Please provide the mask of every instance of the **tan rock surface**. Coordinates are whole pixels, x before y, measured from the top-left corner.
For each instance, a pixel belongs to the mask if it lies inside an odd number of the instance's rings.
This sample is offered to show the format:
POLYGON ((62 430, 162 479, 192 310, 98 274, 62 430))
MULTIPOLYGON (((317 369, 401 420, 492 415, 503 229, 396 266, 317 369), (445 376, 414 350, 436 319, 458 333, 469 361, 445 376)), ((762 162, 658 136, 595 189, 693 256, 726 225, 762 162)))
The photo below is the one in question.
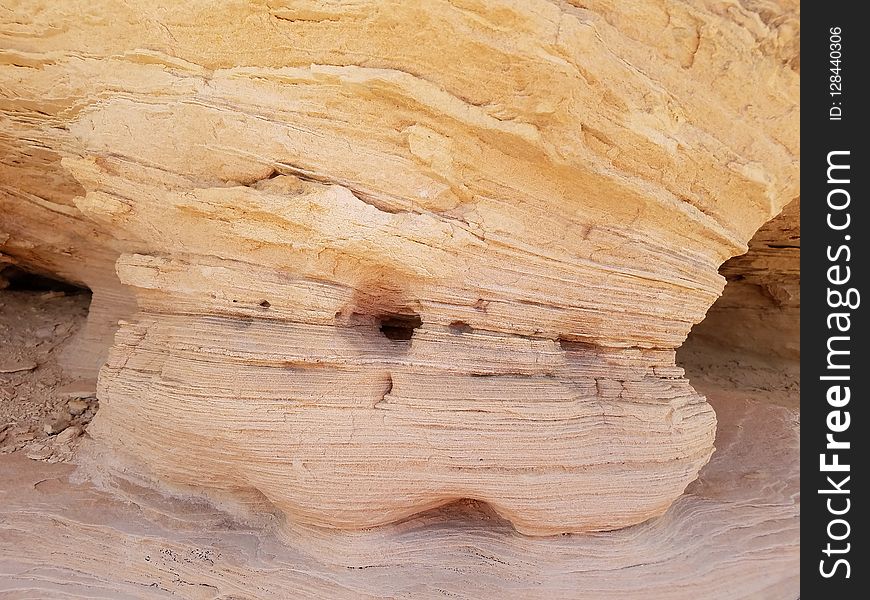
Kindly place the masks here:
POLYGON ((613 529, 660 515, 694 478, 713 450, 715 414, 674 365, 674 352, 723 289, 717 266, 745 248, 754 231, 799 193, 797 5, 652 2, 433 2, 124 3, 108 0, 89 4, 17 2, 0 27, 0 81, 4 119, 0 131, 0 250, 21 264, 86 284, 95 292, 88 334, 70 366, 85 376, 99 366, 118 318, 125 318, 99 382, 101 410, 90 432, 116 459, 175 488, 208 489, 282 512, 290 521, 353 528, 382 524, 461 498, 482 499, 527 534, 613 529))
MULTIPOLYGON (((781 364, 771 368, 754 361, 732 366, 714 346, 700 352, 706 338, 680 348, 681 361, 694 385, 709 398, 718 415, 717 453, 687 490, 662 517, 641 525, 609 533, 530 538, 521 536, 483 504, 463 501, 396 524, 361 532, 326 530, 294 524, 280 515, 227 513, 201 502, 166 497, 126 479, 62 465, 21 460, 22 455, 41 461, 69 460, 72 449, 79 445, 83 420, 54 436, 32 438, 18 453, 0 457, 0 596, 6 598, 160 598, 172 595, 188 598, 350 598, 373 597, 422 598, 450 596, 464 598, 602 598, 711 599, 756 598, 792 600, 798 593, 799 500, 798 491, 798 387, 781 364)), ((86 385, 59 376, 55 359, 84 320, 84 295, 46 298, 41 293, 0 292, 0 335, 6 351, 23 359, 35 356, 39 368, 9 375, 1 383, 0 414, 17 415, 15 429, 0 425, 0 453, 16 449, 28 422, 38 428, 41 414, 63 409, 70 395, 89 395, 86 385), (52 324, 53 338, 36 336, 52 324)))
POLYGON ((357 533, 295 527, 280 533, 274 520, 245 523, 201 504, 163 498, 151 491, 114 479, 111 492, 70 481, 71 467, 0 456, 0 596, 50 598, 258 598, 488 598, 714 600, 742 598, 793 600, 799 595, 799 446, 797 412, 767 402, 767 395, 711 387, 700 380, 699 385, 719 414, 718 451, 699 477, 660 519, 618 531, 599 534, 533 538, 523 537, 480 505, 464 504, 436 510, 395 525, 357 533))

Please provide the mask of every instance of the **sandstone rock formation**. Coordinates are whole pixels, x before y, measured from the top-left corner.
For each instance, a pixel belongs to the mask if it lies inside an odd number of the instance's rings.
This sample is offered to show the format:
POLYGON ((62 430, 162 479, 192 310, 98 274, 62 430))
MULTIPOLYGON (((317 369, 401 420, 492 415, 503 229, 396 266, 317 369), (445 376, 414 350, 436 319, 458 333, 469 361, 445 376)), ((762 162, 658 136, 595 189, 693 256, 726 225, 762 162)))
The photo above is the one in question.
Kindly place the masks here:
POLYGON ((731 600, 738 598, 793 600, 799 596, 799 439, 794 411, 768 403, 766 393, 749 400, 744 392, 720 390, 701 381, 697 385, 708 396, 719 417, 715 455, 688 490, 661 518, 630 528, 601 534, 531 538, 520 535, 480 505, 465 503, 437 509, 404 522, 364 532, 333 531, 296 526, 288 539, 276 533, 273 523, 242 523, 211 507, 164 498, 147 489, 124 484, 110 493, 88 484, 77 484, 69 466, 0 459, 0 592, 38 598, 166 598, 175 595, 186 598, 326 599, 395 598, 507 598, 591 600, 731 600))
POLYGON ((0 164, 0 251, 21 265, 85 284, 95 292, 90 325, 71 367, 86 375, 98 367, 118 319, 124 317, 99 380, 100 411, 89 432, 114 459, 169 486, 276 509, 290 521, 353 529, 383 524, 465 497, 484 501, 522 532, 536 534, 618 528, 661 514, 695 477, 713 450, 715 414, 674 364, 674 351, 723 290, 719 264, 744 250, 753 233, 799 193, 797 3, 557 2, 547 0, 410 2, 127 3, 105 0, 86 4, 21 2, 2 16, 0 164))

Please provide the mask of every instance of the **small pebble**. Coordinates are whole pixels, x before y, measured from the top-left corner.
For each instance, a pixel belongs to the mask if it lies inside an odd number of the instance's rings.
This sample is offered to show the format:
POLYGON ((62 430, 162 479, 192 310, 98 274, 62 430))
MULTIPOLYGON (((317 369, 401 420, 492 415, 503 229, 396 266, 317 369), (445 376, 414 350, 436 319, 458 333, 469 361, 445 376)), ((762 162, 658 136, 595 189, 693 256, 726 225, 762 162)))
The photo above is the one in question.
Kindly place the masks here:
POLYGON ((68 401, 67 405, 69 413, 73 416, 77 416, 83 413, 88 409, 89 405, 85 400, 80 399, 76 398, 68 401))
POLYGON ((94 398, 96 395, 96 381, 92 380, 79 380, 64 385, 57 389, 57 393, 60 398, 69 399, 83 399, 94 398))
POLYGON ((75 439, 82 434, 82 429, 77 426, 70 426, 65 429, 56 436, 56 441, 61 444, 66 444, 70 442, 75 439))
POLYGON ((35 361, 24 359, 26 360, 13 360, 6 362, 0 362, 0 373, 13 373, 25 371, 30 371, 36 369, 38 365, 35 361))
POLYGON ((43 427, 46 434, 51 435, 57 434, 64 430, 69 424, 70 420, 68 415, 60 415, 46 422, 43 427))
POLYGON ((41 339, 47 339, 53 337, 55 329, 54 326, 46 326, 37 329, 34 333, 35 336, 41 339))
POLYGON ((44 460, 51 456, 53 452, 51 447, 40 444, 34 444, 25 451, 25 455, 32 460, 44 460))

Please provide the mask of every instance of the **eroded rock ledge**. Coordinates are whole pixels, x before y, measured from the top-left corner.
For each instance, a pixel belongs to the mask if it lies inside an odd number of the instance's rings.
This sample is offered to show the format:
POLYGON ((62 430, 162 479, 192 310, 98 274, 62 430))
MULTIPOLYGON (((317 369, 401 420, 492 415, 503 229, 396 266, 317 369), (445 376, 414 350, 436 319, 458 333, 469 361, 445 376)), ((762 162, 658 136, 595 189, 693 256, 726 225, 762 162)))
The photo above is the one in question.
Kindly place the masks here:
MULTIPOLYGON (((717 268, 798 193, 797 5, 674 3, 541 2, 360 2, 345 6, 308 2, 151 6, 98 1, 86 9, 22 3, 4 19, 0 74, 3 90, 0 250, 18 263, 87 284, 95 293, 88 344, 108 348, 113 323, 125 316, 99 380, 100 411, 90 431, 100 443, 166 484, 211 489, 277 507, 291 520, 350 529, 386 523, 463 497, 484 500, 526 534, 613 529, 661 514, 695 477, 713 450, 715 414, 674 365, 674 350, 723 290, 717 268)), ((85 373, 99 362, 73 364, 85 373)))
POLYGON ((693 328, 692 333, 695 338, 740 354, 766 357, 766 359, 795 360, 800 357, 800 197, 788 204, 778 216, 763 226, 750 241, 749 252, 726 262, 720 270, 728 282, 722 296, 716 302, 703 321, 693 328))

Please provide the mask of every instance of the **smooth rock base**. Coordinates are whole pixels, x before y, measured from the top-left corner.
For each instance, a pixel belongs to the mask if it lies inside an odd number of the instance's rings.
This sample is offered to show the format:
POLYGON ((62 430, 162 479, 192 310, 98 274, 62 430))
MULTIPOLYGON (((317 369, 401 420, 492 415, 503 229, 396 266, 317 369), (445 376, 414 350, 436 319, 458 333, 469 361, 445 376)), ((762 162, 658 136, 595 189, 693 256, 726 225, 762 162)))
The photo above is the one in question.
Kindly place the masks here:
POLYGON ((799 411, 769 402, 763 393, 726 390, 696 382, 715 408, 720 423, 714 456, 689 489, 662 517, 616 532, 536 538, 523 537, 481 505, 467 503, 436 510, 397 524, 356 533, 284 526, 275 521, 268 527, 241 525, 225 514, 201 504, 166 499, 152 492, 117 481, 114 494, 70 481, 71 465, 35 463, 14 455, 0 458, 0 595, 19 598, 159 598, 179 595, 188 598, 348 598, 387 597, 682 599, 756 598, 794 600, 799 594, 799 411))

